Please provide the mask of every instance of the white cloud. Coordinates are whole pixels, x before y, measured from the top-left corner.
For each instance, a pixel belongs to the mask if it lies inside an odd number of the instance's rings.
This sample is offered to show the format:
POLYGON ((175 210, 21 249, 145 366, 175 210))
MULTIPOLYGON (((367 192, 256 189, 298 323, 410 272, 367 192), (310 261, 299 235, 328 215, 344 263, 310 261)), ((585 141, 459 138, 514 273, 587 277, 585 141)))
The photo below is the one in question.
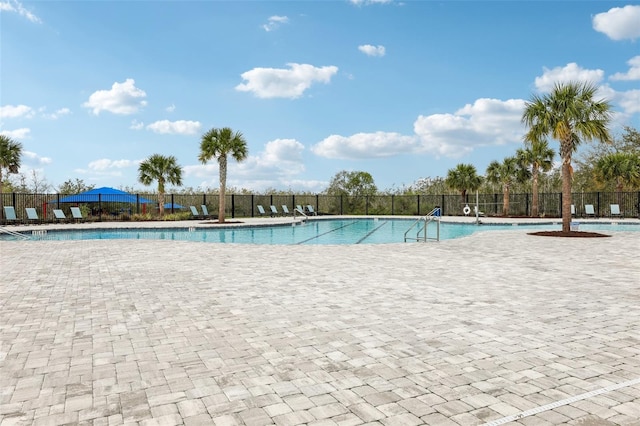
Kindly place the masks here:
POLYGON ((41 19, 30 11, 25 8, 18 0, 7 0, 5 1, 0 1, 0 11, 7 12, 14 12, 26 18, 30 21, 36 23, 42 23, 41 19))
POLYGON ((394 0, 349 0, 349 2, 355 5, 360 6, 364 5, 381 4, 387 4, 392 2, 394 0))
POLYGON ((166 108, 165 107, 165 111, 170 113, 175 111, 176 107, 173 103, 172 105, 171 105, 166 108))
MULTIPOLYGON (((636 80, 640 80, 640 54, 630 59, 627 63, 630 67, 628 72, 624 73, 617 73, 611 76, 610 79, 615 81, 619 81, 621 80, 625 81, 636 80)), ((640 20, 639 23, 640 26, 640 20)))
POLYGON ((375 46, 367 44, 368 45, 362 45, 358 46, 358 49, 362 52, 369 56, 377 56, 381 57, 385 55, 385 47, 381 45, 375 46))
POLYGON ((0 118, 13 118, 24 117, 29 118, 33 117, 33 111, 31 107, 24 105, 16 105, 18 106, 10 105, 0 106, 0 118))
POLYGON ((506 101, 482 98, 477 100, 472 104, 468 104, 453 114, 436 114, 428 116, 419 116, 414 123, 414 130, 421 140, 420 150, 450 157, 459 157, 472 151, 474 147, 521 142, 523 133, 521 118, 526 101, 519 99, 511 99, 506 101))
POLYGON ((47 165, 52 163, 52 159, 48 157, 42 157, 40 156, 36 153, 29 151, 23 151, 23 155, 25 159, 32 163, 35 163, 41 165, 47 165))
POLYGON ((326 138, 311 148, 312 152, 317 155, 322 157, 338 159, 359 159, 382 158, 404 153, 414 152, 419 147, 419 140, 414 136, 407 136, 397 133, 379 131, 374 133, 358 133, 347 137, 338 135, 332 135, 326 138))
POLYGON ((201 127, 201 123, 197 121, 192 121, 180 120, 172 122, 168 120, 160 120, 162 121, 157 121, 146 126, 147 129, 160 134, 173 134, 192 135, 197 133, 201 127))
POLYGON ((600 88, 599 94, 602 93, 602 97, 616 102, 622 109, 624 114, 628 116, 633 114, 640 113, 640 89, 637 89, 620 92, 614 90, 607 86, 604 86, 600 88))
POLYGON ((55 120, 63 116, 65 116, 71 114, 71 110, 68 108, 60 108, 54 112, 49 114, 42 112, 44 118, 55 120))
POLYGON ((131 121, 130 129, 137 130, 142 130, 144 127, 144 123, 135 119, 131 121))
POLYGON ((240 75, 242 79, 248 82, 236 85, 236 90, 248 92, 252 92, 256 96, 260 98, 289 98, 294 99, 299 97, 315 82, 328 83, 333 75, 337 73, 338 69, 336 66, 329 66, 317 67, 307 64, 288 63, 289 69, 261 68, 255 68, 240 75))
MULTIPOLYGON (((229 161, 228 186, 234 186, 256 190, 262 190, 271 187, 290 187, 296 176, 305 171, 302 155, 305 145, 294 139, 276 139, 265 144, 264 150, 256 155, 251 155, 242 162, 229 161)), ((202 186, 207 187, 215 187, 219 186, 218 175, 218 164, 215 160, 203 165, 189 165, 184 167, 185 175, 204 179, 202 186)))
POLYGON ((278 16, 277 15, 269 17, 267 23, 263 25, 263 29, 268 32, 272 31, 278 28, 281 24, 285 24, 289 22, 289 18, 286 16, 278 16))
POLYGON ((615 7, 606 12, 595 15, 592 20, 593 28, 597 31, 603 33, 613 40, 620 40, 627 39, 634 40, 640 37, 640 5, 628 5, 621 8, 615 7))
POLYGON ((100 159, 90 162, 88 165, 88 169, 92 171, 104 171, 110 169, 120 169, 135 166, 139 163, 139 161, 135 161, 123 159, 119 160, 100 159))
POLYGON ((10 138, 15 139, 23 139, 27 138, 30 132, 30 128, 18 128, 20 129, 10 130, 4 130, 0 131, 0 134, 7 136, 10 138))
POLYGON ((599 69, 595 70, 590 70, 582 68, 575 63, 569 63, 564 67, 557 67, 550 69, 543 67, 543 75, 535 78, 535 85, 538 90, 542 92, 550 92, 556 83, 560 83, 573 81, 588 82, 595 84, 599 83, 604 78, 604 71, 599 69))
POLYGON ((136 87, 134 79, 127 79, 122 83, 115 82, 110 90, 99 90, 95 92, 90 96, 88 101, 83 104, 83 107, 92 109, 93 114, 98 115, 102 111, 107 111, 116 114, 126 115, 135 113, 148 104, 144 99, 147 95, 144 91, 136 87))

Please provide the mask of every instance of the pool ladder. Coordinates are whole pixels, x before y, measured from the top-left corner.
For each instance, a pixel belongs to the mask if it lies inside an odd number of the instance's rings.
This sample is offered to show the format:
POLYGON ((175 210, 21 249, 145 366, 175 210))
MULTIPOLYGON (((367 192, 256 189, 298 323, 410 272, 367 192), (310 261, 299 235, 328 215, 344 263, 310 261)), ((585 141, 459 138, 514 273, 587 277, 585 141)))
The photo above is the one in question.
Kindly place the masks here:
POLYGON ((409 241, 426 242, 430 240, 439 241, 440 237, 440 223, 441 211, 439 207, 435 207, 431 212, 424 216, 417 219, 405 233, 404 238, 405 242, 409 241), (427 233, 428 225, 434 221, 436 225, 436 238, 428 237, 427 233), (415 227, 415 237, 409 235, 415 227))
POLYGON ((0 227, 0 233, 5 233, 14 237, 21 239, 28 239, 31 238, 27 235, 14 231, 7 229, 4 227, 0 227))

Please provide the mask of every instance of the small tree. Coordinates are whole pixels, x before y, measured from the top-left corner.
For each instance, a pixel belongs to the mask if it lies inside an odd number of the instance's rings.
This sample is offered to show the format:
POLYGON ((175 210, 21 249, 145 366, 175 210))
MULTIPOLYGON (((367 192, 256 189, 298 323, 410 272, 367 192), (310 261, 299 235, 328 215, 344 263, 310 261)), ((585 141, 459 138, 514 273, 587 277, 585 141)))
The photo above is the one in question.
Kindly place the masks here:
POLYGON ((532 204, 531 215, 535 217, 539 216, 539 180, 540 172, 547 172, 551 170, 555 153, 549 146, 547 141, 545 140, 533 143, 529 143, 526 149, 518 149, 516 153, 516 157, 522 168, 530 169, 532 184, 532 204))
POLYGON ((246 141, 240 132, 233 132, 231 128, 226 127, 221 129, 214 128, 205 133, 201 139, 199 160, 204 164, 214 158, 218 161, 220 186, 219 197, 219 208, 218 223, 225 223, 225 205, 226 187, 228 156, 230 155, 238 162, 243 161, 248 155, 248 150, 246 141))
POLYGON ((2 202, 3 180, 5 176, 5 172, 6 170, 6 175, 18 173, 21 163, 22 151, 22 147, 21 143, 17 142, 5 135, 0 135, 0 205, 2 202))
POLYGON ((604 183, 609 182, 613 182, 618 198, 618 202, 620 202, 620 194, 626 186, 630 189, 636 189, 640 187, 640 155, 628 152, 619 152, 606 155, 598 160, 595 166, 596 177, 599 181, 604 183))
POLYGON ((76 194, 94 189, 95 185, 87 185, 83 180, 76 178, 75 181, 70 179, 58 186, 57 191, 60 194, 66 195, 71 194, 76 194))
POLYGON ((603 142, 611 141, 608 126, 611 116, 611 105, 607 100, 594 100, 597 89, 593 84, 572 82, 564 84, 559 83, 555 85, 551 93, 543 96, 533 96, 532 100, 526 103, 522 118, 522 122, 529 128, 526 138, 533 143, 543 139, 547 136, 551 136, 560 142, 560 156, 562 160, 562 232, 570 232, 571 213, 572 155, 583 140, 599 140, 603 142))
POLYGON ((516 157, 506 157, 501 164, 497 161, 492 161, 487 168, 487 180, 492 183, 502 185, 503 195, 503 216, 508 216, 509 212, 509 203, 510 189, 513 184, 528 179, 528 171, 520 166, 516 157))
POLYGON ((182 169, 177 163, 176 157, 172 156, 164 156, 159 154, 155 154, 139 164, 139 174, 138 178, 141 183, 147 186, 151 185, 153 181, 158 181, 158 187, 159 211, 161 216, 164 216, 165 192, 165 184, 168 183, 179 186, 182 185, 182 169))
POLYGON ((445 182, 449 188, 459 191, 462 199, 462 204, 466 204, 466 197, 467 191, 474 191, 480 188, 482 184, 482 177, 478 175, 475 166, 468 164, 459 164, 454 168, 449 170, 445 182))

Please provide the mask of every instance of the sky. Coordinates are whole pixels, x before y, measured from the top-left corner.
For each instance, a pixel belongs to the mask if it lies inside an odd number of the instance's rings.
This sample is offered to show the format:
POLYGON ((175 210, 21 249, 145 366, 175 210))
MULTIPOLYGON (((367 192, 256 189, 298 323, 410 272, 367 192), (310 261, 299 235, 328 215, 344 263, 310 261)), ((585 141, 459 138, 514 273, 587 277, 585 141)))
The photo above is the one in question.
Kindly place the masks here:
POLYGON ((147 189, 137 180, 139 163, 154 154, 173 155, 183 169, 183 186, 197 189, 218 188, 218 162, 199 162, 201 136, 211 128, 229 127, 245 136, 249 156, 241 164, 230 160, 227 187, 262 192, 270 189, 317 193, 325 190, 334 174, 344 170, 369 172, 380 190, 402 189, 423 178, 443 177, 459 163, 472 163, 482 175, 492 160, 501 161, 523 146, 522 111, 527 100, 550 91, 555 83, 585 80, 598 86, 598 96, 611 102, 614 112, 611 132, 618 136, 626 125, 640 130, 640 2, 602 1, 410 1, 381 0, 283 1, 34 1, 0 0, 0 132, 23 144, 22 173, 44 179, 55 188, 66 181, 80 179, 89 185, 147 189))

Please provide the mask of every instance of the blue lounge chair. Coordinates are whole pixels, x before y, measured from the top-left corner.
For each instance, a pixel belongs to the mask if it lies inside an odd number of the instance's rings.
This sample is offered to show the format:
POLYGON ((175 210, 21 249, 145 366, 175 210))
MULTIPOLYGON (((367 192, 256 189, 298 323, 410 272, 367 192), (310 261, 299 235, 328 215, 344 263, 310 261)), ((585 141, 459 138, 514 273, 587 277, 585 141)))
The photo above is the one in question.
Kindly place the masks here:
POLYGON ((576 216, 576 212, 575 205, 573 204, 571 204, 571 216, 574 217, 576 216))
POLYGON ((28 221, 40 222, 40 219, 35 208, 25 208, 25 209, 27 216, 28 221))
POLYGON ((261 216, 265 216, 266 214, 266 213, 262 205, 257 205, 257 209, 260 215, 261 216))
POLYGON ((591 204, 586 204, 585 207, 585 216, 587 217, 591 217, 595 218, 596 216, 594 208, 595 207, 591 204))
POLYGON ((317 215, 317 214, 314 209, 312 205, 307 205, 306 207, 309 214, 313 215, 317 215))
POLYGON ((4 206, 5 221, 10 222, 17 222, 18 220, 16 215, 15 208, 12 206, 4 206))
POLYGON ((203 217, 206 218, 210 218, 210 214, 209 213, 206 205, 201 205, 201 208, 203 213, 203 217))
POLYGON ((271 217, 280 215, 277 209, 274 205, 271 205, 270 207, 271 213, 271 217))
POLYGON ((282 210, 284 215, 289 216, 291 214, 287 206, 288 205, 282 205, 282 210))
POLYGON ((193 217, 197 219, 203 218, 202 217, 199 212, 195 206, 190 206, 190 209, 193 217))

